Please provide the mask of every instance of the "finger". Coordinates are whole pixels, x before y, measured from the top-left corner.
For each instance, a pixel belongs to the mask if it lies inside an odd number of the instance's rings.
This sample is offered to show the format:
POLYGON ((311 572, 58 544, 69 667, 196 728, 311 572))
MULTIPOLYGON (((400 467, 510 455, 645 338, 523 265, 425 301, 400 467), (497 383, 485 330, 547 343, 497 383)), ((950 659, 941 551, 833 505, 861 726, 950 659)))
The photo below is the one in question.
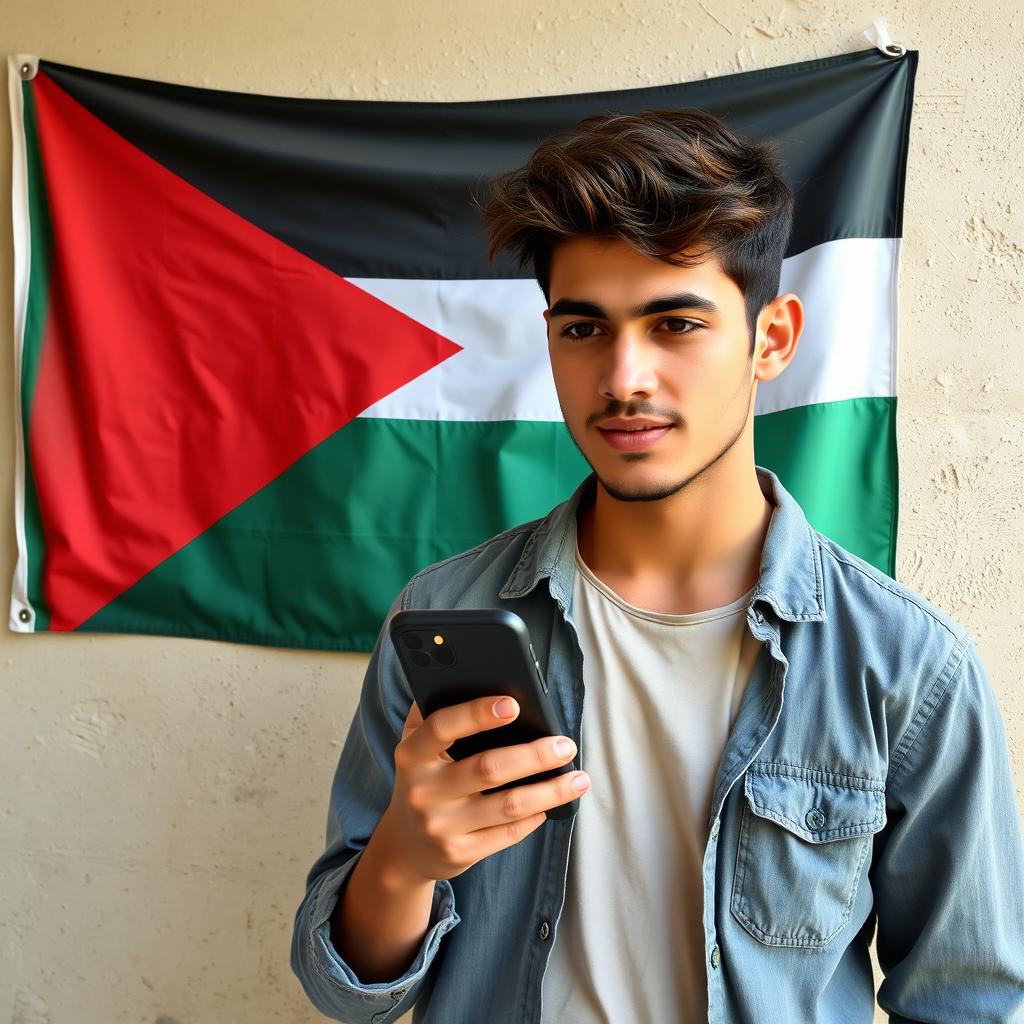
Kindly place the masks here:
POLYGON ((467 796, 565 765, 573 759, 576 753, 576 744, 567 736, 546 736, 529 742, 497 747, 482 751, 459 762, 456 771, 452 774, 449 791, 454 796, 467 796), (570 748, 563 752, 557 749, 557 744, 567 740, 570 748))
POLYGON ((508 848, 520 842, 546 822, 547 818, 546 814, 542 812, 507 823, 477 830, 469 834, 473 837, 474 842, 468 855, 478 861, 492 854, 508 848))
POLYGON ((424 727, 417 729, 410 742, 415 746, 417 756, 423 759, 439 757, 458 739, 490 729, 498 728, 514 720, 519 711, 518 703, 511 697, 514 713, 508 717, 499 717, 494 710, 495 705, 506 695, 497 694, 492 696, 479 698, 438 709, 429 715, 424 722, 424 727))
POLYGON ((543 782, 513 787, 502 792, 480 797, 480 804, 473 812, 473 820, 484 825, 469 833, 477 843, 472 849, 471 855, 478 859, 518 842, 546 820, 546 810, 569 802, 586 794, 590 786, 579 792, 571 786, 574 779, 581 776, 587 778, 586 772, 570 773, 543 782))

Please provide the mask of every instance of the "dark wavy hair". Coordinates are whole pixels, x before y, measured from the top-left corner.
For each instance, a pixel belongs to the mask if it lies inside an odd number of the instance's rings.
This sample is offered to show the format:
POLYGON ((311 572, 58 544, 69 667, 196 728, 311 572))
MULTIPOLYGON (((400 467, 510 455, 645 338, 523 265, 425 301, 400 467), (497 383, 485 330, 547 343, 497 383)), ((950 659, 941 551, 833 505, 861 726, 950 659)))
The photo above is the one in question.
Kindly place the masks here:
POLYGON ((633 115, 608 113, 586 116, 570 130, 550 136, 535 150, 525 165, 486 181, 489 194, 483 201, 475 194, 472 202, 483 215, 489 239, 487 258, 491 267, 498 250, 509 250, 521 270, 530 265, 549 305, 551 252, 560 243, 578 234, 621 239, 648 255, 678 266, 694 266, 713 256, 743 293, 753 354, 757 315, 779 292, 782 264, 792 229, 794 192, 781 174, 775 143, 741 138, 714 116, 696 108, 653 110, 633 115), (699 245, 702 251, 683 256, 699 245))

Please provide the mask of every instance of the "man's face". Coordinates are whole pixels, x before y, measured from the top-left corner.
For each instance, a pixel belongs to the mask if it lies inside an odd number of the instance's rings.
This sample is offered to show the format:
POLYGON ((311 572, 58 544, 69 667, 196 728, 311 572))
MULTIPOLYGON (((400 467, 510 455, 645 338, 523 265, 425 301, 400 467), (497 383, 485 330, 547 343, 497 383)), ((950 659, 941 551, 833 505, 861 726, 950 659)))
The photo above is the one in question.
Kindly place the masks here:
POLYGON ((545 312, 552 370, 562 412, 573 440, 610 495, 624 501, 653 501, 675 494, 725 455, 744 435, 753 412, 754 375, 743 297, 737 285, 713 261, 691 268, 675 267, 641 253, 625 242, 580 236, 559 245, 551 256, 550 309, 545 312), (637 434, 605 429, 641 425, 646 422, 664 426, 637 434), (615 418, 636 418, 637 423, 608 423, 615 418))

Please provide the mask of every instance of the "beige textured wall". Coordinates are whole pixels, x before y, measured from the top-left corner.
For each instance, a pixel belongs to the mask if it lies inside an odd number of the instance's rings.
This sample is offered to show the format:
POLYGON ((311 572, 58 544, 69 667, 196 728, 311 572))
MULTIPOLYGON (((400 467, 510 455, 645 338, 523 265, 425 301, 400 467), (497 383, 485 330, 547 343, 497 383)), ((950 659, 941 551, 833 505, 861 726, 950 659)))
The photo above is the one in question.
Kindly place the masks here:
MULTIPOLYGON (((1006 719, 1019 796, 1024 790, 1024 704, 1020 688, 1024 481, 1024 390, 1019 369, 1024 315, 1024 208, 1020 197, 1022 21, 1011 6, 985 0, 971 10, 919 1, 883 9, 811 0, 761 2, 656 0, 489 4, 452 0, 371 3, 180 0, 144 3, 3 0, 0 47, 103 70, 204 86, 312 97, 456 100, 631 87, 688 80, 841 53, 871 45, 859 33, 881 14, 895 40, 921 52, 911 139, 901 281, 899 576, 975 632, 1006 719)), ((289 970, 290 930, 306 870, 320 848, 329 782, 356 700, 367 658, 184 640, 123 636, 20 636, 0 634, 4 736, 0 756, 0 1020, 14 1024, 227 1024, 319 1021, 289 970)), ((12 524, 11 232, 5 212, 0 243, 2 386, 7 416, 2 442, 3 516, 12 524)), ((14 564, 14 531, 4 529, 0 579, 6 589, 14 564)), ((0 191, 9 195, 10 138, 5 125, 0 146, 0 191)))

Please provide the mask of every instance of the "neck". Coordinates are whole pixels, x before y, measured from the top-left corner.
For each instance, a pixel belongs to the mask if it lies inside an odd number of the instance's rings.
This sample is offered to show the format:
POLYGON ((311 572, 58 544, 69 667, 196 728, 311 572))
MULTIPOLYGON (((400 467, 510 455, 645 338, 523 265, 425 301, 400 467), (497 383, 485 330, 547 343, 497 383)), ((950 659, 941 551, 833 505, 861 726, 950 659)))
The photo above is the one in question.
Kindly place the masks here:
POLYGON ((672 496, 655 502, 624 502, 611 497, 598 480, 594 499, 578 511, 578 541, 581 557, 594 574, 626 600, 646 610, 682 614, 716 608, 735 601, 757 584, 761 555, 774 507, 761 491, 751 453, 746 460, 729 456, 742 454, 734 449, 672 496))

